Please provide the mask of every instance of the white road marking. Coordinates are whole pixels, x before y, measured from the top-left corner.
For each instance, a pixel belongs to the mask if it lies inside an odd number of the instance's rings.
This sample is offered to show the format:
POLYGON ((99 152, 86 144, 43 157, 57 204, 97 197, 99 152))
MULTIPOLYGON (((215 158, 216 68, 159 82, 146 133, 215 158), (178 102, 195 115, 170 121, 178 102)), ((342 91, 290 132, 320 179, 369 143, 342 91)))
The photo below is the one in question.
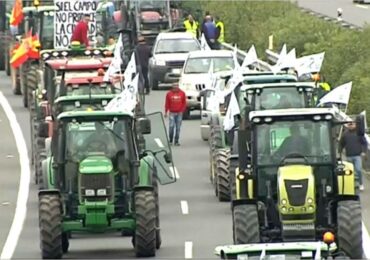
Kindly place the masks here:
POLYGON ((185 259, 191 259, 193 256, 193 242, 191 241, 186 241, 185 244, 185 259))
POLYGON ((169 167, 169 168, 171 172, 172 177, 175 177, 176 179, 180 179, 180 177, 176 167, 169 167))
POLYGON ((13 158, 15 156, 11 155, 7 155, 6 158, 13 158))
POLYGON ((164 146, 161 140, 162 139, 156 138, 154 139, 157 144, 160 148, 164 148, 164 146))
POLYGON ((6 206, 10 205, 10 202, 2 202, 1 204, 2 206, 6 206))
POLYGON ((180 200, 181 206, 182 214, 187 215, 189 214, 189 209, 188 202, 183 200, 181 202, 180 200))
POLYGON ((359 8, 368 9, 368 6, 367 6, 356 4, 355 6, 359 8))
POLYGON ((27 202, 29 194, 30 176, 29 160, 26 143, 20 126, 16 118, 16 116, 9 103, 1 91, 0 92, 0 104, 4 110, 8 118, 12 130, 15 138, 17 148, 19 155, 19 159, 21 168, 20 181, 18 193, 15 213, 12 224, 5 243, 3 248, 1 252, 0 259, 11 259, 18 243, 18 241, 22 231, 27 212, 27 202))
POLYGON ((367 229, 364 223, 362 221, 362 233, 363 251, 364 256, 365 254, 366 259, 370 259, 370 237, 367 229))

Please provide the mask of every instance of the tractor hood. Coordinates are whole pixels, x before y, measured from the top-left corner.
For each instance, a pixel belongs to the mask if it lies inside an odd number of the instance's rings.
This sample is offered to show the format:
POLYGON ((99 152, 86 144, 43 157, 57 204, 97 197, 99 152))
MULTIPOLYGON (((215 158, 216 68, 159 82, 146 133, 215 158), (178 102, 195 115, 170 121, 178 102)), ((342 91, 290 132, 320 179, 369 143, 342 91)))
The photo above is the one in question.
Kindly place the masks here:
POLYGON ((82 174, 109 174, 113 169, 112 161, 107 157, 105 156, 89 156, 82 161, 81 162, 79 168, 79 172, 82 174))
POLYGON ((321 252, 328 252, 326 251, 334 252, 337 248, 335 243, 331 244, 329 249, 325 243, 321 241, 317 241, 315 242, 296 242, 278 243, 254 244, 234 245, 218 246, 215 250, 215 254, 220 256, 226 258, 227 256, 232 257, 240 256, 257 257, 256 259, 263 259, 259 257, 268 255, 271 256, 275 256, 276 259, 284 259, 284 256, 289 254, 291 256, 292 252, 297 253, 298 258, 303 257, 310 259, 314 259, 312 257, 321 255, 321 252))

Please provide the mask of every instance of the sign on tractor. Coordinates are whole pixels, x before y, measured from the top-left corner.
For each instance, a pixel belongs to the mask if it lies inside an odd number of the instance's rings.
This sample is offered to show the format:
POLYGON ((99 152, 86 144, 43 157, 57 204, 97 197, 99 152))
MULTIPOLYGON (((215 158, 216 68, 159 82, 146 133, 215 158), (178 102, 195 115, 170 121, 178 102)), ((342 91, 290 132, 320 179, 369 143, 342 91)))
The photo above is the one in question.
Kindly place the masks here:
POLYGON ((71 39, 72 33, 76 25, 80 20, 82 15, 86 14, 90 14, 89 35, 90 41, 95 42, 96 32, 97 31, 96 24, 96 12, 98 4, 98 0, 90 1, 92 0, 82 0, 74 2, 67 0, 55 0, 55 4, 57 8, 55 15, 54 24, 55 31, 54 36, 54 49, 61 49, 68 48, 71 39))

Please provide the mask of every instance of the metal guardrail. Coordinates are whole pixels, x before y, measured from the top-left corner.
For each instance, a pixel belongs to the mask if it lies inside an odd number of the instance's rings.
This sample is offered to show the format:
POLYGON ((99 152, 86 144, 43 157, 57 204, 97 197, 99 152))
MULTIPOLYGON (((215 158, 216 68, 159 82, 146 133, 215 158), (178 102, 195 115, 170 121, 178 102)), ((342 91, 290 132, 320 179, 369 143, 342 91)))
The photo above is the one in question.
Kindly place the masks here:
MULTIPOLYGON (((271 71, 271 65, 268 63, 264 61, 260 60, 257 61, 259 62, 257 62, 252 65, 255 69, 265 71, 271 71)), ((237 58, 239 63, 242 63, 247 55, 247 52, 243 51, 244 50, 237 49, 237 58)), ((229 50, 234 50, 234 46, 228 43, 222 43, 223 48, 229 50)))

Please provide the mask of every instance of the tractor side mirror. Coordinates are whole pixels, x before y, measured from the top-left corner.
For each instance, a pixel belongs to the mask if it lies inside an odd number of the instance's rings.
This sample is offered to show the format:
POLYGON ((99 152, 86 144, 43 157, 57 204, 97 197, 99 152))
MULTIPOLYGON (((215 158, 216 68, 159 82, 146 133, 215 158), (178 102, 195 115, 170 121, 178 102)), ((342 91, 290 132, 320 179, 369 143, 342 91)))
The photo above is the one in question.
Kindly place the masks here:
POLYGON ((49 125, 47 122, 41 122, 38 127, 38 137, 45 138, 49 137, 48 133, 49 125))
POLYGON ((151 121, 147 118, 139 118, 138 121, 139 128, 141 133, 145 135, 146 134, 150 134, 151 132, 151 121))

